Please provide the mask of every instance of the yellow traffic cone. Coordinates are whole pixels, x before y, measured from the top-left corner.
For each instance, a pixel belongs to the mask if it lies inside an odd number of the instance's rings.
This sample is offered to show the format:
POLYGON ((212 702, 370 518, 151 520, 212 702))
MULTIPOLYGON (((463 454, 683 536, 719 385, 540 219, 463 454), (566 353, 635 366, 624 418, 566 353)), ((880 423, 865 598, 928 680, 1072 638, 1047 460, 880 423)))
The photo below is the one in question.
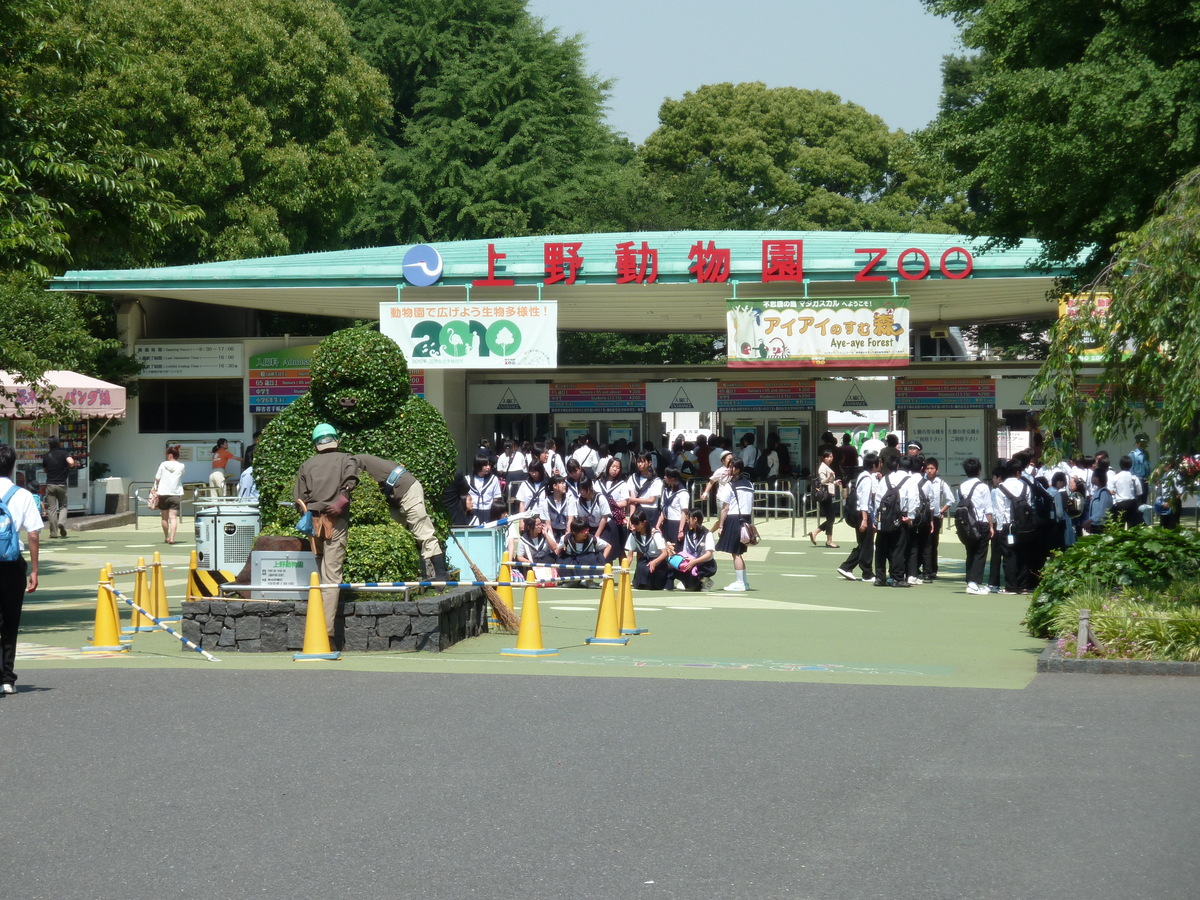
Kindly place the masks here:
POLYGON ((152 610, 157 618, 164 621, 178 621, 183 617, 170 615, 165 582, 165 568, 159 551, 154 551, 154 557, 152 579, 152 589, 155 600, 155 605, 152 610))
POLYGON ((536 578, 532 572, 527 572, 520 623, 515 648, 504 649, 500 651, 501 655, 528 657, 550 656, 559 654, 558 649, 546 649, 543 645, 538 604, 536 578))
MULTIPOLYGON (((119 627, 120 621, 120 608, 115 591, 111 590, 104 591, 112 610, 112 615, 119 627)), ((112 564, 108 563, 104 567, 101 581, 108 584, 111 587, 115 587, 115 581, 113 573, 112 564)), ((132 625, 134 611, 131 606, 131 623, 132 625)), ((127 643, 132 639, 124 639, 127 643)), ((120 629, 122 632, 128 629, 120 629)))
POLYGON ((120 627, 115 606, 115 595, 112 591, 112 582, 107 567, 100 569, 96 614, 91 646, 81 648, 81 652, 115 652, 128 651, 131 647, 127 644, 122 644, 120 638, 120 627))
POLYGON ((637 555, 632 553, 625 563, 618 586, 618 601, 620 626, 620 634, 625 635, 635 635, 648 633, 648 629, 638 628, 633 604, 632 583, 632 574, 636 566, 637 555))
POLYGON ((507 605, 510 610, 514 610, 514 594, 511 586, 512 576, 511 558, 509 552, 505 551, 502 555, 501 563, 498 572, 497 579, 499 583, 495 590, 500 599, 507 605))
MULTIPOLYGON (((144 557, 139 557, 137 563, 137 570, 135 577, 133 601, 138 606, 150 613, 156 614, 150 603, 150 594, 149 581, 147 576, 144 557)), ((148 632, 157 630, 152 621, 134 607, 131 618, 131 625, 126 631, 135 633, 142 632, 148 632)))
POLYGON ((314 572, 310 577, 303 647, 301 653, 293 653, 293 659, 299 661, 322 660, 335 660, 340 658, 340 652, 332 651, 326 625, 323 601, 318 573, 314 572))
POLYGON ((618 618, 618 610, 612 574, 612 563, 605 565, 595 636, 587 638, 585 642, 589 644, 628 644, 628 638, 621 636, 618 618))

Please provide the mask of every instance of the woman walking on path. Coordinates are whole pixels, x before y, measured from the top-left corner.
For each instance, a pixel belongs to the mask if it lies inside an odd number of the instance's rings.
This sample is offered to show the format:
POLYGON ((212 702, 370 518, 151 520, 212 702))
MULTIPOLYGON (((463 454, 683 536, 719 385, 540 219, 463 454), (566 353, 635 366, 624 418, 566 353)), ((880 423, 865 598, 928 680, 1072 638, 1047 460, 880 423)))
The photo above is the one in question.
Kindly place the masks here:
POLYGON ((179 446, 167 447, 166 458, 159 466, 155 475, 153 488, 158 494, 158 505, 165 542, 170 545, 174 544, 180 516, 183 487, 182 483, 185 466, 178 461, 179 446))
POLYGON ((834 518, 833 508, 835 495, 840 488, 841 482, 834 468, 834 450, 825 448, 822 452, 814 494, 819 505, 820 522, 815 530, 808 535, 812 544, 817 546, 817 535, 824 532, 826 536, 825 547, 837 549, 839 545, 834 543, 832 533, 834 518))
POLYGON ((749 590, 744 558, 746 544, 741 541, 742 523, 750 524, 752 517, 754 494, 753 486, 744 473, 744 463, 740 458, 735 457, 728 462, 730 481, 719 486, 717 497, 721 507, 719 522, 720 537, 716 547, 716 551, 731 553, 733 560, 735 581, 724 587, 724 591, 741 592, 749 590))

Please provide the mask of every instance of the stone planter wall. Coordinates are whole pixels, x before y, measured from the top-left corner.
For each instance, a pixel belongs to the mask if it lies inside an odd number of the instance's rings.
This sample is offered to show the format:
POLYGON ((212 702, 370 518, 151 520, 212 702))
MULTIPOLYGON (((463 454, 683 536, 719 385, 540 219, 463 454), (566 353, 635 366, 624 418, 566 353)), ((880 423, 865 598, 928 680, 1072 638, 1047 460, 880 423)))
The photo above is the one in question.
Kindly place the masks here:
MULTIPOLYGON (((462 640, 487 632, 487 601, 480 587, 466 587, 408 602, 359 600, 340 602, 333 641, 334 649, 353 651, 441 651, 462 640)), ((303 646, 307 601, 205 600, 182 603, 181 634, 207 651, 272 652, 300 651, 303 646)))

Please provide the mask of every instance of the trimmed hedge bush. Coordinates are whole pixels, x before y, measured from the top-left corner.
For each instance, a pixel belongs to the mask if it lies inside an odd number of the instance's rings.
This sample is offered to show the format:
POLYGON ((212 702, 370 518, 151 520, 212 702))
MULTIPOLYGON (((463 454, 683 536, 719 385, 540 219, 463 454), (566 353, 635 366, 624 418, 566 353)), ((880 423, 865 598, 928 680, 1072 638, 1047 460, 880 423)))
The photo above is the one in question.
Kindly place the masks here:
POLYGON ((1023 623, 1031 636, 1047 638, 1054 636, 1054 619, 1057 606, 1078 594, 1128 587, 1159 589, 1174 580, 1200 578, 1200 533, 1190 530, 1173 530, 1156 527, 1115 528, 1103 534, 1085 536, 1070 548, 1054 556, 1044 567, 1038 587, 1034 592, 1023 623))

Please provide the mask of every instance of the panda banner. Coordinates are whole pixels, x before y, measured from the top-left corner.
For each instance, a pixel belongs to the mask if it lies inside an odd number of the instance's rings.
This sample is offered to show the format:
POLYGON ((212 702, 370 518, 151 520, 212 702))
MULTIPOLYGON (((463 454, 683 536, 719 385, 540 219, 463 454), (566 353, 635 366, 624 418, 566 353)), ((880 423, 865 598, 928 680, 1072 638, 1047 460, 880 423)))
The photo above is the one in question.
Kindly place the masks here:
POLYGON ((792 368, 817 368, 834 365, 851 365, 863 367, 901 367, 909 364, 909 298, 905 296, 878 297, 782 298, 727 301, 728 365, 733 368, 787 367, 792 368))

